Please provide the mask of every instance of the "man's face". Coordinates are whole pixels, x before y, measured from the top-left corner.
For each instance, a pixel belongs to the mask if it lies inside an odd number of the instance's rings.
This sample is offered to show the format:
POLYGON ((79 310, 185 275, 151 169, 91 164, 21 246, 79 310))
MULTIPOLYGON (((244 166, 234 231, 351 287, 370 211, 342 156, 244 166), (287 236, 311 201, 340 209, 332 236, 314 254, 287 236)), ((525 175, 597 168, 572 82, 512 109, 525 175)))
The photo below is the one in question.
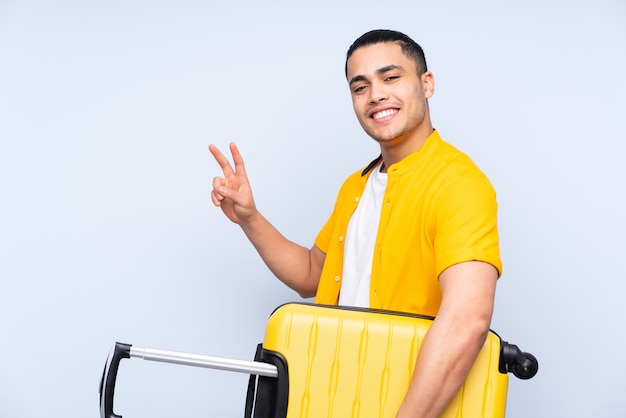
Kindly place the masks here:
POLYGON ((399 45, 395 43, 379 43, 360 48, 353 52, 347 63, 347 74, 354 110, 359 121, 366 133, 382 145, 389 145, 410 138, 415 134, 425 132, 428 136, 432 130, 430 122, 427 100, 432 96, 434 89, 434 80, 431 73, 427 72, 420 77, 417 73, 415 62, 406 56, 399 45))

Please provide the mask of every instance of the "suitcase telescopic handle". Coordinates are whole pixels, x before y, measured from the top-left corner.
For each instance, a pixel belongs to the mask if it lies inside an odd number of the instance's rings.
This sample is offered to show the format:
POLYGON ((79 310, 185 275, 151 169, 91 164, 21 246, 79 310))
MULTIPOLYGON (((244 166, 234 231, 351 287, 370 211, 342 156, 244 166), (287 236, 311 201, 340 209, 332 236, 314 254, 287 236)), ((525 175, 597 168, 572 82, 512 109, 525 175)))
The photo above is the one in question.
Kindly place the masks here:
POLYGON ((273 364, 257 361, 249 361, 202 355, 180 352, 149 348, 140 348, 127 344, 116 342, 111 350, 107 360, 100 384, 100 418, 122 418, 121 415, 116 415, 113 411, 113 401, 115 389, 115 384, 120 361, 125 358, 141 358, 146 360, 215 369, 268 377, 273 378, 278 378, 278 368, 273 364))

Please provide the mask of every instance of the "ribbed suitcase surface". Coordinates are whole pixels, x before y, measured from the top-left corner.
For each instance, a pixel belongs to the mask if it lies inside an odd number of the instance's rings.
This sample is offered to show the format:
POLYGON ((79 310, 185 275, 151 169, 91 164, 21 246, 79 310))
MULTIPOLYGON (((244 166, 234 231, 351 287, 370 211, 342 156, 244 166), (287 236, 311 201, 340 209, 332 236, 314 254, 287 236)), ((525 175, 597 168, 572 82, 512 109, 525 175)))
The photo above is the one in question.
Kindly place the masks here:
MULTIPOLYGON (((281 306, 271 316, 267 324, 263 348, 281 354, 287 362, 289 386, 287 418, 349 417, 370 418, 394 418, 409 384, 422 339, 431 323, 430 319, 393 313, 294 303, 281 306)), ((500 338, 491 331, 464 385, 441 417, 504 417, 508 382, 508 375, 499 372, 500 338)))

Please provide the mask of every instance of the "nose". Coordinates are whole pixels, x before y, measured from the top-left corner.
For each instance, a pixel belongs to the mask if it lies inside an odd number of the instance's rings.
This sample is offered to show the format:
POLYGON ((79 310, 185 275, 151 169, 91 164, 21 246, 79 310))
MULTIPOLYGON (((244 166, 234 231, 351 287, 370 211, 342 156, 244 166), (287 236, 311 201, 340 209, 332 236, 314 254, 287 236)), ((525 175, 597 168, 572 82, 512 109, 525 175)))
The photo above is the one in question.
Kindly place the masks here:
POLYGON ((372 83, 369 90, 370 95, 369 96, 369 102, 373 104, 373 103, 377 103, 388 99, 388 94, 383 84, 377 83, 372 83))

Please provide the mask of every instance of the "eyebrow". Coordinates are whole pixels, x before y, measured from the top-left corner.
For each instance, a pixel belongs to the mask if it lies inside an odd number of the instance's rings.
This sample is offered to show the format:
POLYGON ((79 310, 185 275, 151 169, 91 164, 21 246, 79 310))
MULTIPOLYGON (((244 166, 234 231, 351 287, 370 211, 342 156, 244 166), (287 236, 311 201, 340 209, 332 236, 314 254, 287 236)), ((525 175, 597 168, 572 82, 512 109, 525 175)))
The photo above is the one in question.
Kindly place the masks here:
MULTIPOLYGON (((390 71, 397 70, 405 71, 404 70, 403 66, 391 64, 380 68, 375 71, 376 75, 381 75, 390 71)), ((353 83, 367 80, 367 77, 363 75, 357 75, 350 79, 349 83, 350 87, 353 83)))

